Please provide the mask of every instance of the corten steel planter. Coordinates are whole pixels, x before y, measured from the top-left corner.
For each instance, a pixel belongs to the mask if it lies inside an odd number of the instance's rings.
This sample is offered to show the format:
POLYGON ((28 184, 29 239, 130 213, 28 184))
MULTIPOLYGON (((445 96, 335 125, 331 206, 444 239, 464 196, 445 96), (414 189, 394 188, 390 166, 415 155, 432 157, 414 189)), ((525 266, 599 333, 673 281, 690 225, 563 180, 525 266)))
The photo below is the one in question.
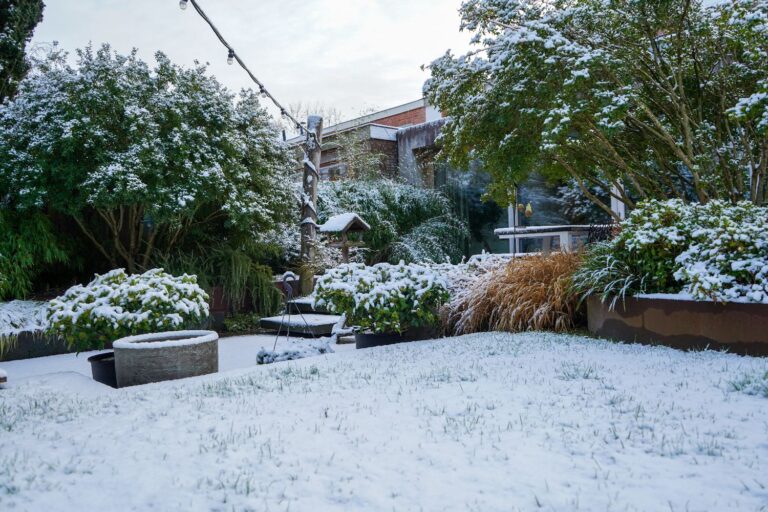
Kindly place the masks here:
POLYGON ((107 352, 89 357, 88 360, 91 365, 92 375, 93 380, 117 389, 114 352, 107 352))
POLYGON ((173 332, 150 334, 123 338, 113 343, 117 383, 118 388, 197 376, 218 372, 218 333, 211 331, 178 331, 173 332))
POLYGON ((429 328, 415 328, 407 331, 401 334, 396 332, 390 333, 355 333, 356 349, 370 348, 400 343, 430 339, 434 338, 436 334, 435 329, 429 328))
POLYGON ((613 311, 597 297, 589 297, 588 302, 588 327, 590 332, 599 336, 619 341, 658 344, 684 349, 726 349, 732 352, 751 355, 768 355, 768 304, 740 303, 721 304, 714 302, 657 298, 627 297, 625 301, 618 300, 613 311))

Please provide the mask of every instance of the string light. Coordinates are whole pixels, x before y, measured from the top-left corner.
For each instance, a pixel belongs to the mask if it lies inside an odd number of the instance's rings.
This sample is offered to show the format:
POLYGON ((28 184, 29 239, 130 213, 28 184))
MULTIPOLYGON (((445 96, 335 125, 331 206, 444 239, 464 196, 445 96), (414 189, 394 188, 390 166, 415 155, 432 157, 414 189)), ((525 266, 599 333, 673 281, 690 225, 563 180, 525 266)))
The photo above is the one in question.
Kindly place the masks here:
MULTIPOLYGON (((283 118, 291 122, 296 129, 303 133, 304 129, 301 123, 293 116, 275 98, 266 88, 263 83, 259 80, 236 54, 233 48, 226 40, 218 29, 199 5, 197 0, 180 0, 179 5, 182 10, 186 9, 187 3, 191 3, 194 9, 209 26, 221 43, 228 51, 227 63, 232 64, 236 61, 258 87, 261 97, 270 100, 279 110, 283 118)), ((317 138, 315 134, 307 130, 307 137, 317 138)))

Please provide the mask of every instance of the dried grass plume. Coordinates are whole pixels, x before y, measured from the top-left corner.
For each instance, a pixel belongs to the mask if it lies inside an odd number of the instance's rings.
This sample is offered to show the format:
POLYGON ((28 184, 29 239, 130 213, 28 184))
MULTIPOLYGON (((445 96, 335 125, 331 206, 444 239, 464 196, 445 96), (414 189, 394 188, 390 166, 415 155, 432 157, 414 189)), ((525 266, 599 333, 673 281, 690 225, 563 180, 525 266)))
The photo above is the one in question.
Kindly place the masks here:
POLYGON ((458 335, 477 332, 498 331, 516 332, 531 330, 549 330, 561 332, 573 329, 577 321, 579 297, 571 290, 570 280, 580 261, 580 254, 558 252, 547 255, 534 255, 515 258, 506 265, 478 276, 473 282, 457 293, 443 311, 444 325, 448 333, 458 335))

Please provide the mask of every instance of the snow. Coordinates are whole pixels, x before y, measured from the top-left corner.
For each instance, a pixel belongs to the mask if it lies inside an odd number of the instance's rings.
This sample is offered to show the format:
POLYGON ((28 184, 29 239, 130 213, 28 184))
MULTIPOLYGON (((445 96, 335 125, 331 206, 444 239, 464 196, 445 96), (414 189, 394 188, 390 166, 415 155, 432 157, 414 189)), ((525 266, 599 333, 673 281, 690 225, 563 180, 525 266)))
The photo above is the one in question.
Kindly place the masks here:
POLYGON ((302 225, 309 224, 317 225, 315 221, 310 217, 306 217, 306 218, 302 220, 300 224, 302 225))
POLYGON ((218 339, 218 334, 213 331, 177 331, 170 333, 166 333, 163 340, 155 341, 147 341, 150 340, 158 340, 159 334, 155 333, 126 337, 118 340, 113 343, 113 347, 117 349, 130 349, 135 350, 148 349, 167 348, 189 346, 205 343, 218 339))
POLYGON ((514 335, 491 333, 341 353, 185 380, 93 394, 37 380, 19 381, 0 393, 0 501, 4 510, 324 510, 760 510, 768 500, 768 406, 765 398, 731 390, 728 382, 768 370, 766 360, 707 351, 687 353, 666 348, 616 344, 582 337, 541 333, 514 335))
POLYGON ((349 227, 352 223, 357 222, 361 224, 366 230, 370 230, 370 226, 355 213, 347 212, 349 213, 344 213, 330 217, 320 228, 320 232, 342 232, 349 227))
POLYGON ((313 172, 317 175, 317 171, 315 166, 311 160, 310 161, 308 157, 305 153, 302 163, 307 167, 313 172))
MULTIPOLYGON (((73 353, 24 360, 0 361, 0 370, 7 372, 13 378, 15 383, 23 382, 34 383, 44 380, 55 383, 63 376, 76 374, 91 381, 91 368, 87 358, 104 351, 89 351, 77 354, 73 353)), ((255 366, 257 354, 263 349, 272 350, 275 343, 275 335, 250 335, 246 336, 224 337, 219 340, 219 372, 225 372, 255 366)), ((284 351, 300 349, 314 340, 303 338, 280 336, 277 341, 276 351, 284 351)), ((333 345, 333 351, 340 352, 354 349, 354 344, 348 345, 333 345)), ((108 393, 114 392, 99 383, 95 389, 108 393)))
POLYGON ((30 331, 41 331, 46 329, 48 325, 47 318, 48 304, 44 302, 15 300, 10 302, 0 303, 0 336, 17 334, 21 332, 30 331))
POLYGON ((291 315, 280 315, 263 319, 276 322, 280 322, 284 326, 292 328, 303 328, 309 326, 336 324, 343 318, 338 315, 334 315, 310 313, 299 313, 294 311, 291 315))
MULTIPOLYGON (((695 297, 689 292, 682 291, 677 293, 653 293, 637 294, 633 296, 633 298, 644 299, 661 299, 666 300, 687 301, 710 302, 715 302, 710 298, 699 298, 695 297)), ((744 297, 738 297, 727 302, 732 303, 756 303, 752 300, 744 297)))
POLYGON ((334 349, 330 345, 331 338, 324 337, 319 339, 309 340, 300 344, 295 344, 298 346, 279 350, 275 350, 261 349, 257 355, 257 364, 268 364, 285 361, 296 360, 326 354, 334 353, 334 349))

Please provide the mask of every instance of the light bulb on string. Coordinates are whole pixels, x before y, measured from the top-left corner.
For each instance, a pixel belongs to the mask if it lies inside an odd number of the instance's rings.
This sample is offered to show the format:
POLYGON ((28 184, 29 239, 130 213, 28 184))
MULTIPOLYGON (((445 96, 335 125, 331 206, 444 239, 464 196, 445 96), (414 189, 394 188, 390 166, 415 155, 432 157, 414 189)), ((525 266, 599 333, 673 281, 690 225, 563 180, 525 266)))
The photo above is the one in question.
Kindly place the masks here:
POLYGON ((228 54, 227 62, 230 66, 231 65, 234 63, 235 57, 235 52, 231 49, 229 49, 228 54))
POLYGON ((179 6, 182 10, 186 10, 188 2, 188 0, 180 0, 179 2, 179 6))
POLYGON ((267 97, 267 93, 266 89, 262 86, 260 88, 260 94, 262 98, 266 98, 267 97))

